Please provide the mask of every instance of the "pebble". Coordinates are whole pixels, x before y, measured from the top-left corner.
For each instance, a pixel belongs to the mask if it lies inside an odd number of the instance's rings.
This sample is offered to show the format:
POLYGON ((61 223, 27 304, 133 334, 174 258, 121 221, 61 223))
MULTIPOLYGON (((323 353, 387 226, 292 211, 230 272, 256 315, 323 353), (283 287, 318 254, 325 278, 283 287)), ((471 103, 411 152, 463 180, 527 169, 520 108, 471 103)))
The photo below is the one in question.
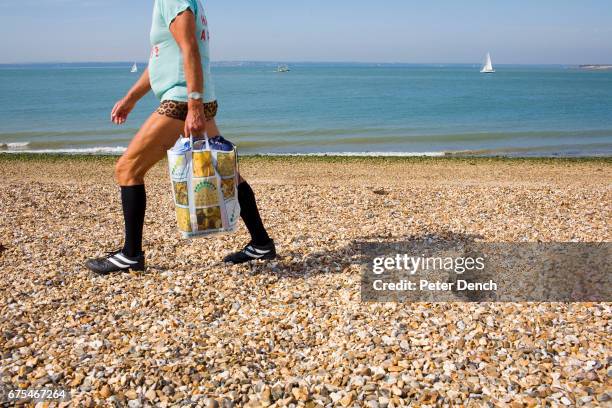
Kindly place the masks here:
POLYGON ((342 393, 338 392, 333 392, 329 395, 331 399, 334 403, 340 402, 339 401, 343 398, 342 393))
POLYGON ((104 385, 100 391, 100 393, 101 397, 105 399, 108 398, 112 395, 112 392, 109 386, 108 385, 104 385))
POLYGON ((157 398, 157 394, 156 394, 154 389, 152 388, 145 393, 145 397, 149 400, 151 401, 155 401, 157 398))
POLYGON ((612 397, 609 392, 605 392, 602 394, 597 396, 597 401, 602 402, 609 402, 611 399, 612 401, 612 397))
POLYGON ((340 404, 344 407, 347 407, 351 405, 355 399, 356 397, 356 392, 354 391, 352 391, 346 394, 346 395, 339 400, 340 404))
POLYGON ((138 395, 136 391, 134 390, 127 390, 129 391, 125 392, 125 396, 130 400, 134 400, 138 398, 138 395))
POLYGON ((139 400, 136 399, 128 401, 128 407, 131 408, 140 408, 142 407, 142 403, 139 400))

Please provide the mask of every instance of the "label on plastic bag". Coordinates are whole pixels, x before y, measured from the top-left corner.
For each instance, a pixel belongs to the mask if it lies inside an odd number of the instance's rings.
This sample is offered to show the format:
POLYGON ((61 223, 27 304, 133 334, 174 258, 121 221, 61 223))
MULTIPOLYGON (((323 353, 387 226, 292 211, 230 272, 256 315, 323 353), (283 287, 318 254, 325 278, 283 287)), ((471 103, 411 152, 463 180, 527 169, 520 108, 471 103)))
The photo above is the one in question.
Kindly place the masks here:
POLYGON ((170 175, 172 180, 186 180, 189 172, 188 153, 179 154, 173 153, 169 153, 168 155, 170 175))

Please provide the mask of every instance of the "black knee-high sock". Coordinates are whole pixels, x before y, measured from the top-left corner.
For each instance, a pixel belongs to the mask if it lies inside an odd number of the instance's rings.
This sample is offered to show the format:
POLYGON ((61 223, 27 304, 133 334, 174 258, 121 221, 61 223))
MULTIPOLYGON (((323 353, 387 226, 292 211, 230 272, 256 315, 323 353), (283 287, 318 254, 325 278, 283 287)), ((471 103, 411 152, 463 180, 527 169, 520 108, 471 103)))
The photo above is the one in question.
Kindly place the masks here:
POLYGON ((241 211, 240 215, 246 226, 252 238, 253 244, 258 245, 267 245, 271 240, 267 233, 260 216, 255 198, 254 193, 249 184, 245 181, 244 181, 238 185, 238 198, 241 211))
POLYGON ((121 198, 125 224, 125 243, 122 252, 125 256, 134 257, 140 255, 142 251, 142 241, 143 229, 146 207, 146 194, 144 185, 137 185, 135 186, 121 187, 121 198))

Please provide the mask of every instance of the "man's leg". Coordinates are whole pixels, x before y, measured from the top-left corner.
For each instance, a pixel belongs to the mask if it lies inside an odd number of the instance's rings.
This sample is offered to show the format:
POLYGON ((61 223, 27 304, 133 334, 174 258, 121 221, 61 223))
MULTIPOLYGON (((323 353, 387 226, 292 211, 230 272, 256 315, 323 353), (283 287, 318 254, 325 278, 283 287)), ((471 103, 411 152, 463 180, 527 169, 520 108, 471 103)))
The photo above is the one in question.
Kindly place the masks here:
MULTIPOLYGON (((248 230, 251 237, 251 241, 249 245, 255 245, 255 247, 263 247, 265 252, 269 247, 274 245, 267 232, 264 226, 259 212, 254 193, 250 185, 239 174, 237 187, 238 193, 238 200, 240 205, 241 211, 240 215, 248 230)), ((207 133, 211 138, 221 134, 217 126, 215 118, 207 119, 206 128, 207 133)), ((232 262, 231 255, 225 258, 227 262, 232 262)))
POLYGON ((238 199, 241 211, 240 215, 250 234, 252 240, 242 250, 228 255, 224 258, 224 262, 234 264, 239 264, 255 260, 271 260, 276 258, 276 250, 274 241, 268 235, 260 216, 254 193, 249 184, 240 176, 238 188, 238 199))
MULTIPOLYGON (((241 210, 240 215, 248 230, 251 237, 251 242, 244 248, 240 251, 230 254, 224 258, 224 262, 229 263, 237 264, 259 259, 274 259, 276 255, 275 245, 273 241, 269 236, 264 226, 259 212, 254 193, 249 184, 239 175, 237 190, 238 190, 238 199, 241 210)), ((221 134, 217 126, 214 118, 207 120, 207 133, 211 138, 221 134)))
POLYGON ((254 193, 250 185, 243 179, 238 186, 238 198, 241 210, 240 213, 241 217, 251 236, 251 243, 257 246, 265 246, 269 244, 271 240, 264 226, 261 218, 259 212, 254 193))
POLYGON ((144 184, 144 178, 149 169, 165 156, 168 149, 173 146, 184 127, 183 121, 164 116, 156 112, 151 115, 133 139, 125 152, 118 161, 115 167, 115 178, 121 189, 121 196, 125 227, 125 239, 123 249, 103 258, 89 260, 86 265, 89 269, 102 274, 130 269, 144 270, 144 254, 142 250, 142 236, 146 206, 146 196, 144 184))

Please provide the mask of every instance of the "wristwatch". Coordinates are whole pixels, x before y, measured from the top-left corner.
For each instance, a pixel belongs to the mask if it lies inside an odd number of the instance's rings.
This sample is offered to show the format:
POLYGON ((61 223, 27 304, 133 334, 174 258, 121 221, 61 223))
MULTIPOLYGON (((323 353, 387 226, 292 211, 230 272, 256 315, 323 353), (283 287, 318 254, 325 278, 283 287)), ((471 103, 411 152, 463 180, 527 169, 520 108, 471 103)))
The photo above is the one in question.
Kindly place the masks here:
POLYGON ((188 95, 188 99, 198 100, 203 101, 203 94, 198 92, 190 92, 188 95))

